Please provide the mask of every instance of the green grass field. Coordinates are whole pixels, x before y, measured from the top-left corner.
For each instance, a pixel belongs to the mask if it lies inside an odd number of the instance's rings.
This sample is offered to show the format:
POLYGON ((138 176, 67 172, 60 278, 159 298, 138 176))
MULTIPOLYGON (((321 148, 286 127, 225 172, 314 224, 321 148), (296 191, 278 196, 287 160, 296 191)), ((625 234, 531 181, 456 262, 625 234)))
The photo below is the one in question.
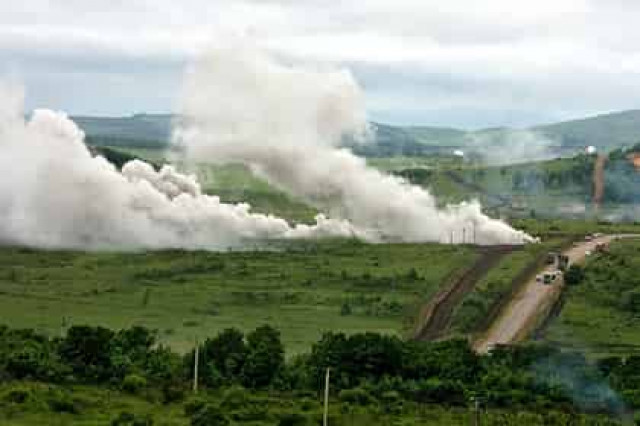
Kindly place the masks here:
POLYGON ((595 357, 636 353, 640 350, 640 280, 640 242, 637 238, 612 242, 610 254, 598 255, 590 258, 585 266, 586 279, 582 283, 568 289, 566 302, 558 318, 554 320, 545 334, 545 339, 561 346, 581 350, 595 357))
POLYGON ((0 310, 3 322, 13 327, 33 327, 51 334, 60 333, 62 327, 74 324, 101 324, 115 329, 137 324, 159 330, 161 340, 180 350, 189 350, 195 339, 210 336, 227 327, 251 329, 266 322, 281 330, 289 351, 296 352, 306 349, 326 331, 339 330, 347 332, 372 331, 400 334, 408 327, 419 304, 429 298, 452 272, 472 261, 475 254, 472 249, 425 244, 370 245, 347 241, 327 241, 276 251, 217 253, 172 251, 141 253, 99 253, 53 252, 8 248, 0 250, 0 310))

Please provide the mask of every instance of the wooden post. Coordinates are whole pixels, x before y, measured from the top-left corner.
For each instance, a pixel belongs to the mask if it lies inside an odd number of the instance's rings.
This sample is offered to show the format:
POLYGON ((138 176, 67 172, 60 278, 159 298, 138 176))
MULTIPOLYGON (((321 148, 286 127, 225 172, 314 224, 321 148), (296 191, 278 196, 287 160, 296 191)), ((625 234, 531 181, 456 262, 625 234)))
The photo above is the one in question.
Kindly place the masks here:
POLYGON ((328 367, 326 371, 325 381, 324 398, 324 405, 323 422, 323 426, 328 426, 328 414, 329 394, 330 372, 330 368, 328 367))

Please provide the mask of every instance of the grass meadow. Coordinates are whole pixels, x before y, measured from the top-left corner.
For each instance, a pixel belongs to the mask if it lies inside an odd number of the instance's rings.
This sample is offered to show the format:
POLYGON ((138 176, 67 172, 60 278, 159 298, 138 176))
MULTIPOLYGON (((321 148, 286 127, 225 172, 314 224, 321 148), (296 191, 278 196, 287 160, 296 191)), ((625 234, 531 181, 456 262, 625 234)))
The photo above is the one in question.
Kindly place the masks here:
POLYGON ((422 244, 369 245, 356 242, 335 240, 287 247, 271 251, 233 252, 200 252, 166 251, 142 253, 89 253, 8 248, 0 249, 0 310, 3 322, 12 327, 31 327, 53 335, 74 324, 102 325, 116 329, 138 324, 158 330, 160 339, 180 351, 189 350, 197 339, 202 339, 228 327, 236 327, 245 330, 267 323, 281 330, 288 351, 297 352, 308 349, 325 331, 340 330, 348 333, 368 331, 401 334, 408 328, 419 305, 436 292, 449 275, 473 261, 475 254, 472 248, 422 244))

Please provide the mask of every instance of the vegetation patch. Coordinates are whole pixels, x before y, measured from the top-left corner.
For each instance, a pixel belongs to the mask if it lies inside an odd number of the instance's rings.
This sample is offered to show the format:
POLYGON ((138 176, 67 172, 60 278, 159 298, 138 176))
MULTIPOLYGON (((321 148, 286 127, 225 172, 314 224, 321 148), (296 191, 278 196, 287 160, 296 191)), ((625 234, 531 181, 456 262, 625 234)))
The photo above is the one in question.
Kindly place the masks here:
POLYGON ((0 309, 6 322, 13 327, 30 327, 56 336, 74 324, 102 325, 115 328, 142 325, 161 331, 160 340, 182 352, 191 349, 195 339, 232 326, 245 330, 267 323, 281 329, 286 347, 293 352, 305 350, 325 331, 340 330, 347 332, 376 331, 399 335, 409 328, 419 305, 430 298, 452 272, 471 262, 475 255, 473 248, 423 244, 370 245, 351 241, 330 241, 275 245, 271 251, 245 252, 188 252, 173 250, 143 253, 107 253, 54 252, 15 248, 0 249, 0 309))

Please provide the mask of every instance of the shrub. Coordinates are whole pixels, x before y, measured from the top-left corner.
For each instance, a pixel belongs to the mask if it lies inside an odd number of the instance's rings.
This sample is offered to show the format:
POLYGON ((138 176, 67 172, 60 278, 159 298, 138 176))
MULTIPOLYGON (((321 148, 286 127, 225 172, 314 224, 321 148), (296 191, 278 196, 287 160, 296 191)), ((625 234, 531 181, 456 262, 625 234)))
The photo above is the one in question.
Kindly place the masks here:
POLYGON ((183 384, 178 382, 179 383, 167 383, 162 386, 161 390, 163 403, 167 404, 175 402, 182 400, 185 396, 185 389, 183 384))
POLYGON ((288 413, 290 414, 285 414, 281 416, 278 422, 278 426, 304 426, 309 424, 308 418, 303 415, 296 413, 288 413))
POLYGON ((128 374, 123 380, 121 385, 123 390, 128 393, 133 394, 138 394, 141 390, 147 386, 147 382, 145 378, 141 376, 134 374, 128 374))
POLYGON ((77 403, 66 393, 55 390, 50 393, 50 394, 47 400, 48 405, 51 411, 58 413, 65 413, 78 414, 81 410, 77 403))
POLYGON ((205 407, 207 403, 206 400, 198 397, 195 397, 188 400, 184 405, 184 412, 186 416, 191 417, 196 413, 205 407))
POLYGON ((225 409, 229 410, 233 410, 240 409, 245 407, 249 401, 248 395, 244 388, 238 386, 228 389, 224 394, 221 406, 225 409))
POLYGON ((135 414, 132 413, 127 411, 121 411, 118 416, 111 421, 111 426, 122 426, 132 424, 135 419, 135 414))
POLYGON ((220 408, 211 404, 205 404, 201 409, 194 413, 191 417, 191 426, 226 426, 230 423, 228 419, 220 408))
POLYGON ((344 302, 341 307, 341 309, 340 314, 343 316, 347 316, 351 314, 352 313, 352 309, 348 302, 344 302))
POLYGON ((574 264, 569 267, 564 276, 565 283, 568 285, 575 285, 579 284, 584 280, 585 274, 583 268, 578 265, 574 264))
POLYGON ((33 399, 33 395, 29 389, 18 388, 16 389, 12 389, 8 391, 2 396, 2 400, 10 403, 21 404, 29 401, 33 399))
POLYGON ((348 389, 340 391, 339 396, 339 400, 342 402, 354 404, 362 406, 368 405, 374 403, 375 399, 365 389, 359 388, 355 388, 353 389, 348 389))
POLYGON ((126 411, 122 411, 118 416, 111 421, 111 426, 152 426, 154 422, 153 423, 153 419, 150 415, 142 416, 137 416, 130 412, 126 411))

